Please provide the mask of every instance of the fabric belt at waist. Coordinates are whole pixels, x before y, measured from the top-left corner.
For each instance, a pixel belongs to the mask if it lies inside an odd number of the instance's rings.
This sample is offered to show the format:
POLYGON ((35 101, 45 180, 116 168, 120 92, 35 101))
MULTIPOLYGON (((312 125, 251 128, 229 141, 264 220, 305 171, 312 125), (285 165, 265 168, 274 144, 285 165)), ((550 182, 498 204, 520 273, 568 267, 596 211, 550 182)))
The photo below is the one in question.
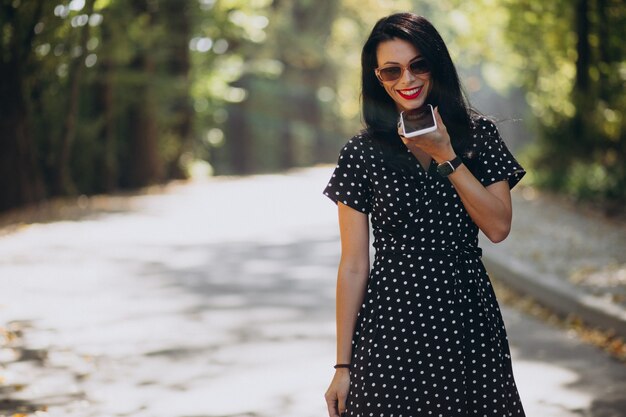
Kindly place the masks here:
POLYGON ((400 255, 409 255, 407 254, 415 255, 446 256, 460 257, 465 258, 482 257, 482 249, 479 247, 469 247, 447 248, 439 248, 393 247, 387 247, 383 246, 375 252, 376 256, 385 254, 400 255))

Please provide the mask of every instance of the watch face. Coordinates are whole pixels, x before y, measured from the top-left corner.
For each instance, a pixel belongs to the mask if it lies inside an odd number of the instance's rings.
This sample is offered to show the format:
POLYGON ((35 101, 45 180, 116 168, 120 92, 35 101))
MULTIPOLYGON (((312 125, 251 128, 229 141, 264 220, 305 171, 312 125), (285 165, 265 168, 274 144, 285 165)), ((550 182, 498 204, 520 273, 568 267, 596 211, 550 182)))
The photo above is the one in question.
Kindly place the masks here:
POLYGON ((446 176, 450 175, 455 170, 451 163, 448 161, 444 162, 444 163, 437 166, 437 171, 440 175, 445 177, 446 176))

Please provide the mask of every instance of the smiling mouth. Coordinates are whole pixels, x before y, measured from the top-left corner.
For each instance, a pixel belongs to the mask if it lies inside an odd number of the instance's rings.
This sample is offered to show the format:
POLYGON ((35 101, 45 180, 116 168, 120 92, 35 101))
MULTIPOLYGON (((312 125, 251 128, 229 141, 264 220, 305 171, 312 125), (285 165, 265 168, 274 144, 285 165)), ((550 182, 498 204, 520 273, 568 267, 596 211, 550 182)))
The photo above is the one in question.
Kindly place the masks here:
POLYGON ((401 90, 396 90, 399 95, 403 98, 408 100, 412 100, 418 97, 420 94, 423 88, 423 86, 422 86, 411 89, 401 90))

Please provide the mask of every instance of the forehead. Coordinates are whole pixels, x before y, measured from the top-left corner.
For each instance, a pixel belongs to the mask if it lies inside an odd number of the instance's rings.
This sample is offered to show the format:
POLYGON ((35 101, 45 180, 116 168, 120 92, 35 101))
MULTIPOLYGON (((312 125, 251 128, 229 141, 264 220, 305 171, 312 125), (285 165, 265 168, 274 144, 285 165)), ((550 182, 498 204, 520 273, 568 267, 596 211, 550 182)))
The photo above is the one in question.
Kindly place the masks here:
POLYGON ((419 51, 409 42, 398 38, 392 39, 379 43, 376 52, 378 65, 382 65, 388 62, 406 64, 415 58, 421 55, 419 51))

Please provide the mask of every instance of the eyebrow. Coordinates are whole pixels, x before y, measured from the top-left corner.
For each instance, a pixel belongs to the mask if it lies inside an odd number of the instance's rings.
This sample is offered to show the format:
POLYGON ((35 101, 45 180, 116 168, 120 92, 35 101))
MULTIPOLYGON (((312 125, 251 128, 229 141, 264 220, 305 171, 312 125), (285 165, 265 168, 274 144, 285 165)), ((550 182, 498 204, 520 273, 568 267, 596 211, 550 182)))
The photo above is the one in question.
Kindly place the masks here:
MULTIPOLYGON (((420 58, 423 58, 422 55, 418 55, 409 60, 409 63, 414 61, 420 58)), ((394 64, 401 65, 398 62, 390 61, 387 61, 381 65, 385 65, 390 64, 394 64)))

